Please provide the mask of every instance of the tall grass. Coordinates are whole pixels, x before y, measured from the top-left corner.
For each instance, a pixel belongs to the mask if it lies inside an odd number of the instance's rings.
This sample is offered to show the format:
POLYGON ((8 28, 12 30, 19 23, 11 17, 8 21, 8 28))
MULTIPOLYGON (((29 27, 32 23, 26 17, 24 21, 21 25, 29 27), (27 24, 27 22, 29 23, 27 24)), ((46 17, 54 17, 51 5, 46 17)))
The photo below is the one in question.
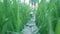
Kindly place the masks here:
POLYGON ((60 12, 59 11, 60 7, 58 6, 60 6, 60 2, 59 4, 60 1, 58 0, 50 0, 49 4, 48 2, 47 4, 46 0, 41 0, 41 4, 40 2, 39 5, 36 16, 37 16, 36 19, 36 23, 39 29, 39 32, 42 34, 60 34, 59 31, 60 33, 60 28, 59 30, 60 26, 59 28, 60 25, 58 24, 59 22, 59 17, 60 19, 59 14, 60 12), (58 27, 58 25, 59 25, 59 26, 58 27), (57 30, 57 28, 58 28, 58 29, 57 30), (59 2, 58 2, 58 1, 59 1, 59 2), (59 8, 58 8, 58 7, 59 7, 59 8))
MULTIPOLYGON (((22 34, 20 33, 24 27, 25 24, 29 21, 30 17, 30 13, 31 9, 30 9, 29 5, 27 5, 24 3, 20 3, 20 0, 3 0, 3 2, 0 1, 0 33, 5 34, 19 34, 17 33, 22 34)), ((48 2, 47 4, 46 0, 41 0, 41 3, 39 3, 37 12, 36 13, 36 24, 39 29, 39 32, 42 34, 60 34, 60 0, 50 0, 49 4, 48 2)))
POLYGON ((11 33, 15 34, 15 32, 18 33, 20 33, 24 26, 24 24, 28 23, 27 22, 30 18, 30 13, 29 15, 30 9, 31 8, 27 5, 23 3, 22 5, 19 1, 20 0, 15 1, 17 0, 3 0, 2 4, 1 2, 0 5, 0 33, 5 34, 6 33, 7 34, 11 33), (29 8, 29 9, 28 10, 28 8, 29 8))

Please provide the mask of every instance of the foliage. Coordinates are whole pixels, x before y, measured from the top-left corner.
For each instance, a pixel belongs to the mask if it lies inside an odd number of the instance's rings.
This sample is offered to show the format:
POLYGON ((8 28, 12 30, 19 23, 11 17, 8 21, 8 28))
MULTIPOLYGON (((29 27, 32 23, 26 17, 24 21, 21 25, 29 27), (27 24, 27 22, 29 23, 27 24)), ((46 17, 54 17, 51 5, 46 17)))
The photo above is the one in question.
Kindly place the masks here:
POLYGON ((41 34, 54 34, 55 33, 55 34, 59 34, 58 32, 60 32, 60 30, 59 27, 60 25, 58 24, 59 22, 58 22, 59 21, 60 15, 59 15, 60 11, 59 10, 60 8, 58 8, 60 6, 60 3, 59 3, 60 1, 59 0, 50 0, 50 2, 48 3, 46 2, 46 0, 42 0, 41 3, 40 2, 38 8, 36 15, 37 17, 36 17, 36 23, 39 29, 39 31, 41 34), (58 28, 59 30, 55 29, 58 28), (59 1, 59 2, 58 1, 59 1), (59 26, 58 25, 59 25, 59 26), (57 30, 57 31, 56 30, 57 30), (55 32, 56 31, 56 32, 55 32), (57 31, 58 31, 58 32, 57 31))
POLYGON ((11 33, 15 33, 13 32, 21 33, 19 32, 23 29, 24 23, 25 25, 30 18, 30 13, 29 15, 30 9, 27 8, 31 8, 29 6, 24 3, 22 4, 15 0, 2 0, 4 1, 0 3, 0 33, 4 34, 7 33, 5 34, 11 33))
MULTIPOLYGON (((26 5, 25 3, 20 3, 20 1, 19 0, 3 0, 3 1, 0 0, 0 33, 2 33, 2 34, 18 34, 19 33, 20 34, 21 31, 26 23, 29 21, 30 18, 30 11, 32 10, 30 8, 29 5, 26 5)), ((41 2, 39 3, 38 9, 36 13, 36 24, 39 29, 39 32, 40 34, 60 34, 60 0, 50 0, 50 2, 46 2, 46 0, 41 0, 41 2)), ((22 33, 21 34, 22 34, 22 33)))

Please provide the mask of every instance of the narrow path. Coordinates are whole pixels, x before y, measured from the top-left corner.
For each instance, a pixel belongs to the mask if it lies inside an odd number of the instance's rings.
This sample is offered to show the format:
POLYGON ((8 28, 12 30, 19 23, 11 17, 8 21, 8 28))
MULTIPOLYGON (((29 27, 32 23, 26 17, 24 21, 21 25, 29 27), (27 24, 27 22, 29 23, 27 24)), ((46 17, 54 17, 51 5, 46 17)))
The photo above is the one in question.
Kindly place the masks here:
POLYGON ((39 34, 38 31, 38 27, 37 27, 35 22, 36 18, 35 11, 36 13, 36 8, 33 8, 31 12, 30 11, 31 18, 25 26, 24 24, 24 29, 22 30, 23 34, 39 34))

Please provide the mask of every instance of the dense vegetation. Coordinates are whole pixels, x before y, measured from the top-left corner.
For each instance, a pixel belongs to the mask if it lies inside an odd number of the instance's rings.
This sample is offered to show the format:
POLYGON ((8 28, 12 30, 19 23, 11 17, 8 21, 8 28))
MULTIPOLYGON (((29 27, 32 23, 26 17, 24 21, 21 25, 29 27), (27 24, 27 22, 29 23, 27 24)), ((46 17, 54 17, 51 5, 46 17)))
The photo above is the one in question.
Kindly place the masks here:
POLYGON ((3 2, 0 2, 0 33, 4 33, 3 34, 10 32, 8 33, 12 33, 16 34, 13 32, 19 33, 20 33, 20 32, 23 28, 24 24, 28 23, 26 22, 30 19, 30 15, 29 12, 30 14, 30 9, 28 5, 24 4, 25 3, 22 4, 15 0, 3 0, 3 2), (29 8, 29 9, 28 10, 28 8, 29 8))
POLYGON ((39 29, 39 32, 42 34, 60 34, 60 26, 59 28, 60 24, 60 0, 50 0, 50 2, 46 2, 46 0, 42 0, 40 4, 39 2, 39 6, 36 14, 37 18, 36 19, 36 23, 39 29))
MULTIPOLYGON (((8 33, 12 34, 10 33, 16 34, 20 33, 26 23, 27 23, 30 18, 30 13, 31 9, 30 9, 29 5, 28 5, 24 3, 20 3, 20 1, 18 0, 2 0, 4 1, 0 0, 0 34, 10 34, 8 33)), ((50 2, 46 2, 46 0, 41 0, 41 1, 38 6, 38 10, 36 12, 36 24, 39 29, 40 34, 60 34, 60 0, 50 0, 50 2)))

